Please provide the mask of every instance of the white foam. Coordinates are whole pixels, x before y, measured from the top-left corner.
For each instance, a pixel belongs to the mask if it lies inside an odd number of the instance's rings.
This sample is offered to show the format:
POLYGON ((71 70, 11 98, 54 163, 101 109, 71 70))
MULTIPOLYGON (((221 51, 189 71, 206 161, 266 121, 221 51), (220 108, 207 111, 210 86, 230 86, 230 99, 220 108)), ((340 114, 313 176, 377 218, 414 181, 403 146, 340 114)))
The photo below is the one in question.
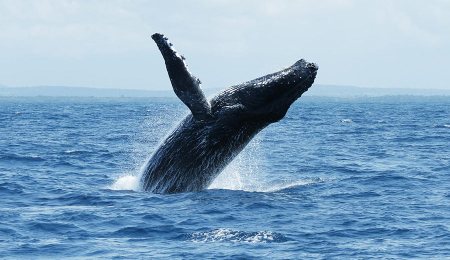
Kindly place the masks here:
POLYGON ((124 175, 118 178, 109 188, 112 190, 127 190, 138 191, 140 190, 140 186, 139 182, 140 180, 140 176, 131 174, 127 174, 129 175, 124 175))
POLYGON ((270 231, 246 232, 241 231, 237 231, 225 228, 220 228, 215 230, 204 232, 196 232, 191 235, 191 242, 204 242, 202 243, 210 242, 235 242, 258 243, 266 243, 275 242, 280 235, 274 233, 270 231))
POLYGON ((352 119, 341 119, 341 122, 344 123, 352 123, 353 122, 352 119))

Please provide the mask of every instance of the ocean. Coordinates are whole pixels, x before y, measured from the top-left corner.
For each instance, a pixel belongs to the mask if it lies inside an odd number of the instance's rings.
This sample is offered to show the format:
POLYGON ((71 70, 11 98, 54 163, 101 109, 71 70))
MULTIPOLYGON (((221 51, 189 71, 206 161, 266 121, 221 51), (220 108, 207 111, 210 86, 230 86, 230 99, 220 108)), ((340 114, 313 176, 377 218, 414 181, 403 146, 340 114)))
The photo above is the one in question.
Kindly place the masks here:
POLYGON ((175 259, 306 259, 333 259, 408 258, 450 259, 450 97, 388 97, 343 99, 302 97, 293 105, 284 119, 264 129, 207 189, 201 192, 161 195, 140 191, 138 177, 142 166, 161 141, 188 112, 178 99, 156 98, 36 98, 2 97, 0 101, 0 259, 52 259, 75 258, 136 259, 160 258, 175 259))

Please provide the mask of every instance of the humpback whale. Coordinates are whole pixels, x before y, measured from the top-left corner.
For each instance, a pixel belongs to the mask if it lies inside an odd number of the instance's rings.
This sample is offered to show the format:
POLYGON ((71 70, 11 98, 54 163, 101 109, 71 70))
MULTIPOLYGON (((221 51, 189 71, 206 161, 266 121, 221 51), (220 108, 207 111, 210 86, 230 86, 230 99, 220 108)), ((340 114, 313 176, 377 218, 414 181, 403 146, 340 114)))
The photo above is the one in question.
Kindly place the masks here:
POLYGON ((300 97, 313 84, 318 68, 316 64, 307 62, 302 59, 296 62, 291 66, 280 71, 237 85, 229 87, 208 101, 200 88, 201 81, 190 73, 185 62, 185 58, 176 51, 173 46, 164 35, 155 32, 152 36, 163 57, 169 77, 175 93, 182 102, 189 108, 190 112, 159 146, 144 166, 141 178, 142 189, 155 193, 173 193, 199 191, 208 187, 211 183, 221 172, 243 149, 256 134, 270 124, 282 120, 292 103, 300 97))

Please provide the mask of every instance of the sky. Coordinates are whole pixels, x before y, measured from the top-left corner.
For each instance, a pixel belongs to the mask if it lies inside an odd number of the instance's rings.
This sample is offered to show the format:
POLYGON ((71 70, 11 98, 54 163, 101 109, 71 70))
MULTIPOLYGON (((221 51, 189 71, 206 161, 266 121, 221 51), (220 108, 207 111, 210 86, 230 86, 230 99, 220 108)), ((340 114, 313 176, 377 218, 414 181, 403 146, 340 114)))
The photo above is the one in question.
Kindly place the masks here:
POLYGON ((190 71, 202 80, 204 88, 222 88, 255 78, 285 68, 302 58, 320 65, 315 83, 383 88, 450 89, 450 1, 446 0, 296 0, 253 0, 133 1, 99 0, 95 1, 43 0, 0 0, 0 85, 14 87, 43 85, 158 90, 171 88, 162 57, 150 36, 156 32, 165 33, 177 50, 185 56, 190 71))

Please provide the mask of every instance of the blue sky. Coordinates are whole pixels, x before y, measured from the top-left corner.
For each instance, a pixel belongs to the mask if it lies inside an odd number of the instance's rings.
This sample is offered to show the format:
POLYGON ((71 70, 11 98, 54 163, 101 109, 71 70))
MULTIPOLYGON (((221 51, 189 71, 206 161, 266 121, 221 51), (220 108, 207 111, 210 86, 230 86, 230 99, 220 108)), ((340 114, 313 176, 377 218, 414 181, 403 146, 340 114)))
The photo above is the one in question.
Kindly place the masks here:
POLYGON ((352 85, 365 87, 400 88, 427 88, 450 89, 450 1, 444 0, 413 1, 401 0, 362 0, 282 1, 202 0, 192 1, 70 1, 66 0, 44 1, 0 0, 0 85, 14 86, 54 85, 157 90, 171 88, 163 61, 150 35, 155 32, 165 33, 177 48, 186 58, 191 71, 202 80, 204 88, 221 88, 267 74, 288 66, 301 58, 318 63, 320 67, 316 82, 323 84, 352 85))

